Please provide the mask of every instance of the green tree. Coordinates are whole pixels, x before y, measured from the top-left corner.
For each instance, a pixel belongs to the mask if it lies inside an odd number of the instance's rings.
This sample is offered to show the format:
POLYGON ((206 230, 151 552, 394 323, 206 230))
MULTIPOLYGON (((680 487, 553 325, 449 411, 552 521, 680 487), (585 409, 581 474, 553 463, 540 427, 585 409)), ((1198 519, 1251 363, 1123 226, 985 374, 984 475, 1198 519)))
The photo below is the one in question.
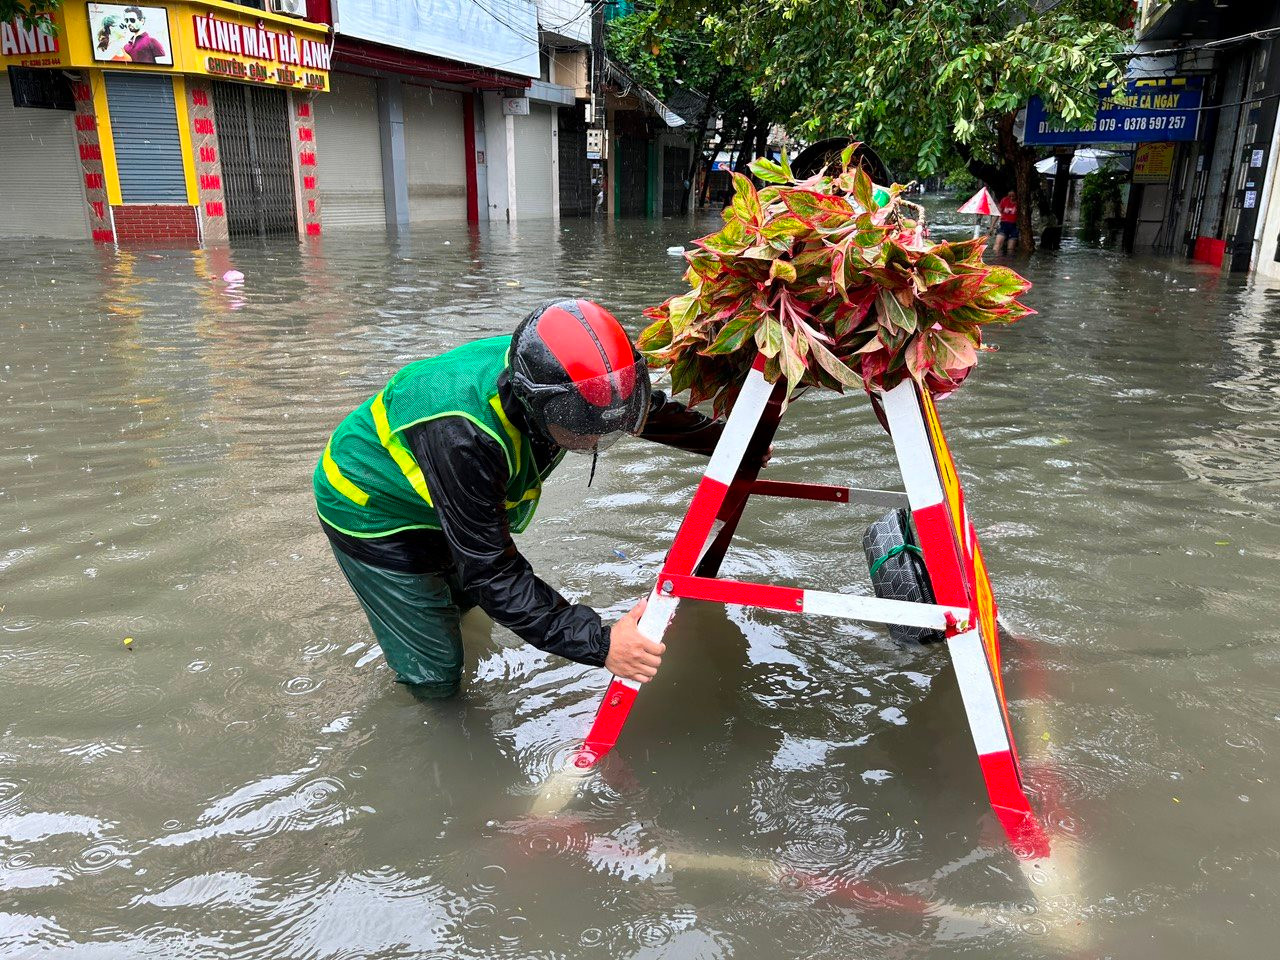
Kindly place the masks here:
POLYGON ((607 52, 626 69, 629 75, 659 97, 669 97, 681 86, 706 99, 699 116, 685 116, 691 159, 685 180, 689 183, 690 203, 698 169, 709 170, 718 151, 737 148, 738 159, 735 167, 745 172, 747 163, 762 151, 770 126, 788 117, 795 107, 786 105, 789 91, 764 84, 759 69, 753 69, 732 57, 733 44, 724 35, 723 26, 713 18, 698 18, 678 24, 664 20, 659 9, 646 0, 631 14, 608 22, 606 29, 607 52), (720 117, 720 129, 708 129, 709 122, 720 117))
POLYGON ((1031 211, 1036 192, 1035 152, 1021 145, 1015 132, 1016 115, 1034 94, 1042 97, 1051 114, 1068 123, 1087 122, 1096 111, 1098 85, 1123 79, 1123 59, 1117 56, 1131 37, 1132 0, 759 0, 747 13, 736 0, 658 0, 656 24, 697 21, 715 40, 720 57, 758 65, 753 79, 758 95, 779 95, 793 106, 789 125, 796 133, 812 137, 845 134, 870 142, 897 167, 924 175, 949 167, 957 154, 973 173, 1001 192, 1012 185, 1019 200, 1020 250, 1032 251, 1031 211))
POLYGON ((0 0, 0 21, 10 21, 16 19, 29 23, 43 13, 49 13, 61 6, 61 0, 0 0))

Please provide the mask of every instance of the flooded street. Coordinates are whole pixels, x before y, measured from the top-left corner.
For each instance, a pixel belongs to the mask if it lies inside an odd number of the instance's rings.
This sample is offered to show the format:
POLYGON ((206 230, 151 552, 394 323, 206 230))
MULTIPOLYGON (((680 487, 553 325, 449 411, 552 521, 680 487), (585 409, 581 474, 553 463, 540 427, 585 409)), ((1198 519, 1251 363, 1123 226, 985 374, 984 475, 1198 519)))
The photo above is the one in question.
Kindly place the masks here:
MULTIPOLYGON (((641 309, 676 291, 684 263, 664 250, 695 235, 687 221, 565 222, 469 231, 452 225, 403 239, 335 232, 314 245, 171 253, 11 241, 0 257, 0 956, 7 958, 1045 957, 1192 958, 1272 955, 1280 880, 1280 590, 1280 292, 1191 265, 1076 248, 1023 263, 1039 315, 1002 331, 966 386, 940 406, 1005 621, 1005 689, 1033 803, 1051 830, 1052 864, 1020 864, 991 814, 946 652, 900 648, 877 626, 689 604, 674 623, 660 676, 644 690, 616 751, 553 818, 530 813, 590 724, 608 675, 547 656, 471 614, 462 696, 424 705, 396 684, 315 520, 309 475, 332 427, 407 361, 511 328, 534 303, 556 294, 596 297, 636 333, 641 309), (218 279, 233 266, 247 276, 242 287, 218 279)), ((649 589, 702 468, 696 457, 629 439, 605 453, 588 488, 589 458, 567 457, 519 545, 548 582, 615 618, 649 589)), ((723 575, 869 593, 860 540, 876 510, 774 501, 749 507, 723 575)), ((806 395, 783 419, 771 477, 901 488, 891 447, 863 399, 806 395)))

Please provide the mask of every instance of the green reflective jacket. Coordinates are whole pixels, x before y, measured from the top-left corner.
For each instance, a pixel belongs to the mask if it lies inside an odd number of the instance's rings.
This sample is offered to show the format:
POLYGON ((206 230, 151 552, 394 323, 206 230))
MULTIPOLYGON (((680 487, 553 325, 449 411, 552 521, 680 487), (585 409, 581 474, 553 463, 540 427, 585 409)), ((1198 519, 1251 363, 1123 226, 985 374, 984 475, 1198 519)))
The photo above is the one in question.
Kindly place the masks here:
POLYGON ((380 537, 410 529, 441 529, 428 484, 402 433, 411 426, 442 417, 463 417, 494 439, 505 452, 509 477, 505 497, 511 530, 521 532, 533 517, 541 492, 541 482, 529 440, 513 426, 498 398, 498 378, 507 367, 510 335, 471 342, 437 357, 416 361, 399 370, 381 391, 348 415, 333 433, 312 475, 318 513, 324 522, 343 533, 362 538, 380 537))

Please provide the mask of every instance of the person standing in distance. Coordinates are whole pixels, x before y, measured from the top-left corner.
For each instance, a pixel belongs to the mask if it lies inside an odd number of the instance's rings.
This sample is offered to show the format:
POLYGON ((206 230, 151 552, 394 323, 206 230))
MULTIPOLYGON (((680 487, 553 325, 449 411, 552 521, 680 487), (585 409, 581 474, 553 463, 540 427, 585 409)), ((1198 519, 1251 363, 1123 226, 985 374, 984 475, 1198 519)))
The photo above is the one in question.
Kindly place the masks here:
POLYGON ((1018 214, 1018 205, 1014 191, 1010 190, 999 203, 999 216, 1000 220, 994 244, 994 254, 1001 255, 1005 252, 1007 243, 1012 253, 1012 247, 1019 238, 1019 230, 1017 222, 1018 214))
POLYGON ((610 628, 590 606, 570 603, 536 575, 511 538, 532 520, 545 480, 568 451, 595 456, 625 433, 709 456, 724 426, 651 389, 648 371, 619 322, 599 304, 579 299, 562 299, 543 304, 523 319, 512 335, 482 339, 404 366, 381 390, 345 418, 329 439, 312 476, 317 512, 341 570, 359 600, 396 679, 426 697, 449 697, 459 690, 462 665, 461 614, 476 605, 527 643, 576 662, 605 667, 618 676, 643 683, 655 676, 665 647, 642 636, 637 628, 644 600, 610 628))

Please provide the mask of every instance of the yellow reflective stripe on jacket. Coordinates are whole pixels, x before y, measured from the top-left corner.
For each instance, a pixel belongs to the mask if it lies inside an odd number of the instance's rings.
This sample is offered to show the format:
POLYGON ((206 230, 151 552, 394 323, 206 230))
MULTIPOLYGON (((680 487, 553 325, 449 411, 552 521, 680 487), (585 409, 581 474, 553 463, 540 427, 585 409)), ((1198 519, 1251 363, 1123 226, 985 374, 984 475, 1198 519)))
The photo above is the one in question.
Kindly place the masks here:
MULTIPOLYGON (((495 394, 490 400, 490 405, 494 410, 510 440, 515 453, 515 471, 519 473, 521 462, 521 456, 522 436, 509 419, 501 403, 499 396, 495 394)), ((539 482, 534 488, 526 491, 519 501, 505 501, 505 509, 512 509, 527 501, 536 500, 540 497, 541 483, 539 482)))
POLYGON ((520 501, 505 501, 505 505, 506 509, 511 509, 516 507, 525 502, 533 500, 537 500, 540 496, 541 489, 539 483, 539 486, 525 492, 520 501))
MULTIPOLYGON (((501 403, 499 396, 495 394, 489 402, 499 419, 512 444, 515 459, 514 468, 514 474, 518 475, 521 465, 521 436, 509 419, 501 403)), ((527 495, 524 499, 528 499, 527 495)))
POLYGON ((398 433, 391 432, 382 392, 373 399, 371 411, 379 439, 412 487, 428 505, 434 506, 420 467, 398 433))
POLYGON ((369 494, 362 490, 343 475, 331 455, 331 443, 327 443, 322 459, 322 465, 325 475, 329 482, 339 493, 360 506, 365 506, 369 500, 369 494))

